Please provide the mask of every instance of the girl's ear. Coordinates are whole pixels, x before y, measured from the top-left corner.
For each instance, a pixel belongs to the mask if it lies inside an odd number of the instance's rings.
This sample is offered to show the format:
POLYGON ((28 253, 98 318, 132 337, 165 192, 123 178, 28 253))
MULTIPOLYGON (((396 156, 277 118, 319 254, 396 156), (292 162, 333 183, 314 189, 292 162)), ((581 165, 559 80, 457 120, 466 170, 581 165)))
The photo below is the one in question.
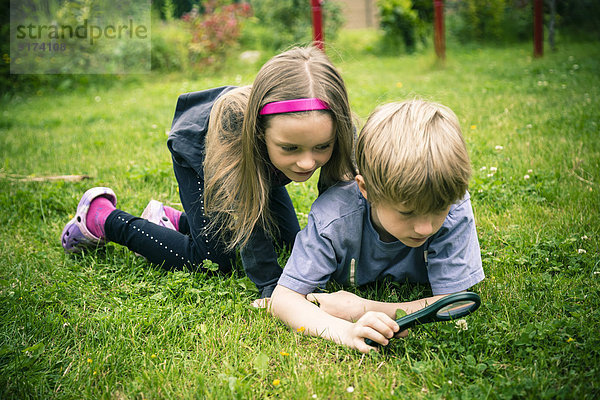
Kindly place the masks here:
POLYGON ((360 191, 364 198, 367 199, 367 192, 365 183, 364 178, 361 174, 355 176, 355 180, 357 183, 360 191))

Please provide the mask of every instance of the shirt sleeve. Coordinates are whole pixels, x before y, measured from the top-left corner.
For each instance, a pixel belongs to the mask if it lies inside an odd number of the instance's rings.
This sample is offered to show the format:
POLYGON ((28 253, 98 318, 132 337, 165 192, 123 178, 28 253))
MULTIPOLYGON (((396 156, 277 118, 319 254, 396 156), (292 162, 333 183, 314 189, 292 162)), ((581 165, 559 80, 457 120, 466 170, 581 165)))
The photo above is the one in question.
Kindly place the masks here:
POLYGON ((282 272, 282 269, 278 262, 278 257, 271 239, 262 228, 256 228, 252 234, 246 246, 241 249, 240 253, 245 273, 252 282, 257 286, 261 298, 270 297, 282 272))
POLYGON ((456 206, 452 208, 442 227, 430 244, 426 254, 427 258, 427 264, 428 276, 434 295, 454 293, 465 290, 484 279, 480 250, 472 207, 468 196, 456 206))
POLYGON ((307 225, 303 230, 298 233, 292 252, 289 259, 279 280, 278 284, 303 295, 309 294, 319 287, 324 288, 331 276, 336 270, 336 254, 334 250, 334 246, 330 239, 320 234, 317 222, 313 214, 309 213, 307 225))

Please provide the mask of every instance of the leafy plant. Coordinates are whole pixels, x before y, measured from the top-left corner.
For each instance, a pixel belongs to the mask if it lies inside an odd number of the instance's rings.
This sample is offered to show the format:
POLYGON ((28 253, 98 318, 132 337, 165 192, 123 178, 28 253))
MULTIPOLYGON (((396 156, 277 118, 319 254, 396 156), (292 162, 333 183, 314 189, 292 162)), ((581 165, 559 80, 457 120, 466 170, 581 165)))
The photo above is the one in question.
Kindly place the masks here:
POLYGON ((192 63, 198 66, 205 65, 210 65, 222 60, 226 55, 238 42, 241 32, 242 21, 252 15, 252 8, 248 2, 228 4, 222 0, 210 0, 203 4, 204 8, 202 13, 197 5, 191 11, 183 15, 182 20, 186 22, 191 30, 192 34, 189 50, 192 63))
POLYGON ((424 38, 423 31, 423 22, 419 19, 418 12, 412 8, 412 4, 411 0, 378 0, 377 4, 380 16, 380 26, 384 33, 384 47, 397 50, 404 47, 407 52, 412 52, 416 49, 417 41, 424 38))

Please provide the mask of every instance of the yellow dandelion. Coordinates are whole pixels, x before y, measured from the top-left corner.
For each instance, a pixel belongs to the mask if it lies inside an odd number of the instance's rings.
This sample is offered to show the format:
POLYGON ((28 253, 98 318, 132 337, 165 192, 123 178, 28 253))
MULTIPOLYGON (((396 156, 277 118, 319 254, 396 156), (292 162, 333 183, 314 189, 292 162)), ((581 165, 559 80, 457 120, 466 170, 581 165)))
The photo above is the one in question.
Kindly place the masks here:
POLYGON ((279 379, 274 379, 276 380, 273 380, 272 384, 275 386, 279 386, 281 382, 280 381, 279 379))
POLYGON ((303 332, 305 331, 305 327, 299 327, 298 329, 297 327, 297 332, 303 332))
POLYGON ((283 356, 289 356, 289 353, 282 351, 279 353, 283 356))
POLYGON ((96 375, 97 373, 97 371, 93 371, 93 375, 96 375))
POLYGON ((157 355, 156 354, 152 354, 151 357, 151 358, 155 359, 153 358, 157 358, 157 355))
POLYGON ((397 88, 402 88, 403 86, 402 82, 397 82, 396 84, 397 88))
POLYGON ((567 339, 567 343, 569 343, 574 341, 576 340, 570 337, 567 339))
POLYGON ((471 125, 470 128, 472 130, 474 130, 478 127, 475 125, 471 125))
POLYGON ((90 363, 92 363, 92 359, 91 358, 87 358, 87 362, 90 363))

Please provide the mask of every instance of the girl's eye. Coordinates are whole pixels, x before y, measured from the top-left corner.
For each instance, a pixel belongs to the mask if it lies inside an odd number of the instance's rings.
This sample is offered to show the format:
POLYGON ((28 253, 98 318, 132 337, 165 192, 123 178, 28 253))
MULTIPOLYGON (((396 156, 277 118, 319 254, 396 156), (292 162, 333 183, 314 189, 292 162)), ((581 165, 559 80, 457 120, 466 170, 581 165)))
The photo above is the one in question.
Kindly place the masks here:
POLYGON ((331 143, 328 143, 328 144, 317 146, 316 149, 318 151, 322 151, 326 150, 331 147, 331 143))

